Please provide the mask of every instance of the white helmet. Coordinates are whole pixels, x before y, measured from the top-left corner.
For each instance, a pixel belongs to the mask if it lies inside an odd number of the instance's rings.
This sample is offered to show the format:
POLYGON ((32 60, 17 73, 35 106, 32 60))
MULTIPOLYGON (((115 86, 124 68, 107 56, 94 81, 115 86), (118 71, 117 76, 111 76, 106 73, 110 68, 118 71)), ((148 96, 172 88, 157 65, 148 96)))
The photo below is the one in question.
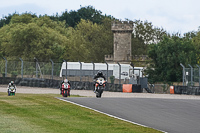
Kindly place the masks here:
POLYGON ((64 83, 68 83, 68 80, 66 79, 65 78, 64 83))

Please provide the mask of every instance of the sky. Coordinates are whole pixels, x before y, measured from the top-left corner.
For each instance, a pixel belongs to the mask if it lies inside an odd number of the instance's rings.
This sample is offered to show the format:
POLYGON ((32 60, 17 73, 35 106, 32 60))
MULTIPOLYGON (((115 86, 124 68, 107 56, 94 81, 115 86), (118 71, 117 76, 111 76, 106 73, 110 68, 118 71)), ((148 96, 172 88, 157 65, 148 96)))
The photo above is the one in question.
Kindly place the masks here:
POLYGON ((12 14, 15 12, 21 14, 27 12, 35 13, 37 15, 54 15, 57 13, 60 15, 67 10, 68 12, 72 10, 76 11, 82 7, 93 6, 96 10, 100 10, 103 15, 110 15, 118 19, 124 20, 126 19, 133 20, 138 20, 152 22, 153 26, 164 29, 169 33, 178 33, 182 34, 193 31, 197 31, 200 25, 200 0, 0 0, 0 18, 3 18, 4 16, 8 16, 8 14, 12 14))

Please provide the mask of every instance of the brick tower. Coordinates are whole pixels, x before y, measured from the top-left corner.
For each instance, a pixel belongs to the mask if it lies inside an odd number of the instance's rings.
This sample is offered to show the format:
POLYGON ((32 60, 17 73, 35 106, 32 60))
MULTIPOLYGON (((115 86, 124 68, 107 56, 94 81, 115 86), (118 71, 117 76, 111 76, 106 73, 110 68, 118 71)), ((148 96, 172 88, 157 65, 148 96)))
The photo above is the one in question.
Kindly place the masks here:
POLYGON ((114 52, 113 56, 106 55, 105 58, 106 61, 109 62, 117 63, 117 62, 126 64, 130 64, 132 58, 131 47, 131 37, 133 29, 133 23, 131 20, 130 22, 126 21, 114 21, 113 23, 112 21, 111 30, 113 31, 114 37, 114 52))

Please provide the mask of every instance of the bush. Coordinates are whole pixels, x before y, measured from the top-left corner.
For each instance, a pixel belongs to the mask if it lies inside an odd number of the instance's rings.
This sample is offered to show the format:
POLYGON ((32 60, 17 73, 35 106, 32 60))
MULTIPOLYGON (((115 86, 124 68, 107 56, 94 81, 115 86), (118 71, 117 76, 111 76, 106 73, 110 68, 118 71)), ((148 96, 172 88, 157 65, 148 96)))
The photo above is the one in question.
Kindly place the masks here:
POLYGON ((18 72, 16 71, 12 71, 11 73, 11 77, 16 77, 18 74, 18 72))
POLYGON ((114 84, 115 78, 116 77, 112 75, 111 77, 110 75, 110 80, 112 84, 114 84))

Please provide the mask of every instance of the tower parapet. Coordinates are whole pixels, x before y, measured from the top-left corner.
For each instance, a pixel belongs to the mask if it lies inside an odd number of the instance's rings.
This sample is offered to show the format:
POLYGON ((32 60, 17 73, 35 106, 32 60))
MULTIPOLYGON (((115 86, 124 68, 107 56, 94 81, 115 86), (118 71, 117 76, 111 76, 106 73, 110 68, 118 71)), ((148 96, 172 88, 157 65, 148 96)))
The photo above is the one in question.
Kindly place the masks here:
POLYGON ((114 32, 131 32, 132 34, 133 28, 133 21, 113 21, 111 26, 111 30, 114 32))

